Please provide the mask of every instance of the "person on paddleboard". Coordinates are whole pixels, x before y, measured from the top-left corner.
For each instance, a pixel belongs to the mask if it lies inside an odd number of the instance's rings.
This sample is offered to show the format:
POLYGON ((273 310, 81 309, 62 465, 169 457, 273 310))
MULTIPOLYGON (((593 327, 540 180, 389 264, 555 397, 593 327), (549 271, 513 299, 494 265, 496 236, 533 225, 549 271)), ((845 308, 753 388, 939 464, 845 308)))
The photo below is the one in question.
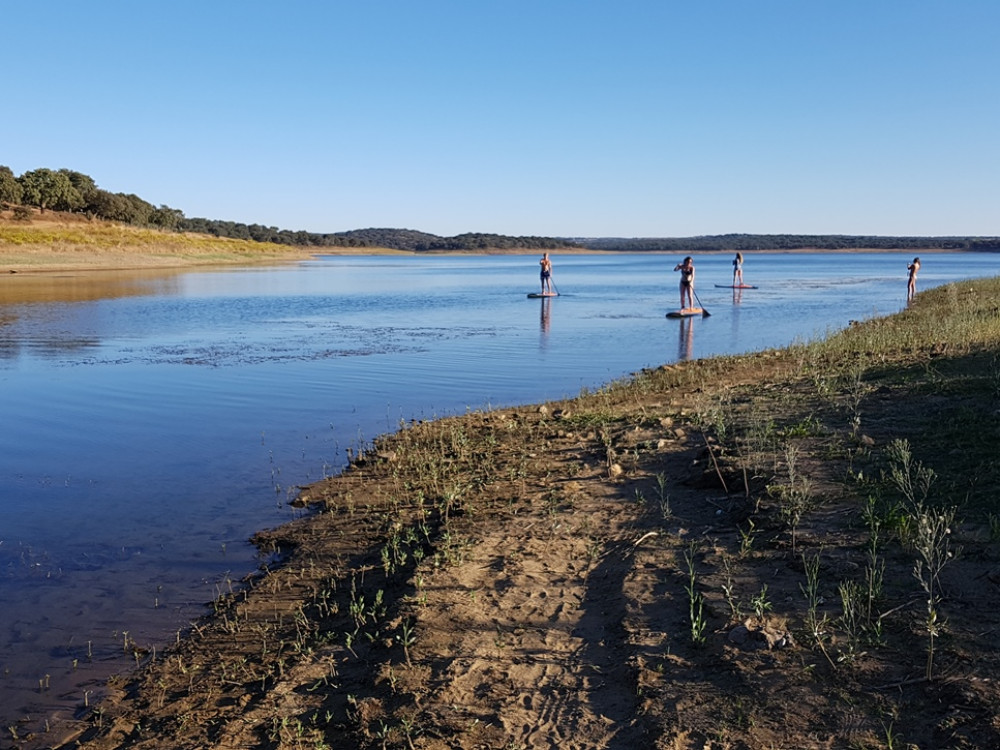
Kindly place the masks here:
POLYGON ((551 282, 552 264, 548 252, 545 252, 540 260, 540 269, 541 291, 544 294, 552 294, 552 286, 551 282))
POLYGON ((694 308, 694 283, 695 271, 692 256, 686 256, 683 261, 675 266, 674 271, 681 271, 680 287, 681 309, 690 308, 694 308))
POLYGON ((737 252, 733 264, 734 271, 733 282, 733 286, 740 286, 744 285, 742 268, 743 260, 742 252, 737 252))
POLYGON ((907 300, 911 301, 915 294, 917 272, 919 271, 921 264, 919 257, 915 257, 912 263, 908 264, 907 268, 909 273, 908 278, 908 285, 907 300))

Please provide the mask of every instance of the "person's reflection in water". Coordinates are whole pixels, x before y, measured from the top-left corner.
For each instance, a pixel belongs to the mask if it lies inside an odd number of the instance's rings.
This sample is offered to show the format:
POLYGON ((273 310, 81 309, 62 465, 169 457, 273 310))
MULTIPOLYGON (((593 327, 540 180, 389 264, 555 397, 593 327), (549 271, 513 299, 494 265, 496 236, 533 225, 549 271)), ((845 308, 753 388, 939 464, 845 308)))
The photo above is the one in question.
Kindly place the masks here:
POLYGON ((691 360, 693 357, 693 334, 694 316, 690 316, 679 321, 680 326, 680 330, 678 352, 678 359, 682 361, 691 360))
POLYGON ((733 310, 730 316, 731 325, 730 338, 732 346, 736 346, 739 340, 739 307, 742 301, 743 289, 733 289, 733 310))
POLYGON ((540 325, 540 334, 541 332, 540 344, 544 347, 547 342, 547 339, 550 328, 551 319, 550 314, 550 310, 551 298, 541 298, 540 325))

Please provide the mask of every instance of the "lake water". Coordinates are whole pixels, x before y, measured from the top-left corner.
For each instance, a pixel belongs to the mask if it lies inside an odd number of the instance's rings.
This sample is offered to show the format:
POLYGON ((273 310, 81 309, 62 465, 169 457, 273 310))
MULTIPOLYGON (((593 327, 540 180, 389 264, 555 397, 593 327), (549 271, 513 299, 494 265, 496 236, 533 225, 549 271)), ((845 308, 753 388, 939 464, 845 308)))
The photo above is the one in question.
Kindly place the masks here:
MULTIPOLYGON (((342 468, 348 451, 407 420, 567 397, 643 368, 683 359, 781 346, 844 327, 849 321, 896 312, 905 305, 907 254, 754 254, 746 256, 745 281, 760 288, 739 293, 713 286, 732 283, 731 255, 696 257, 698 295, 711 317, 675 321, 664 316, 679 303, 675 255, 556 255, 553 278, 559 298, 526 299, 539 286, 536 256, 330 257, 283 267, 183 272, 10 275, 0 278, 0 698, 0 726, 81 706, 86 692, 131 663, 124 636, 143 647, 161 647, 260 562, 246 540, 256 530, 291 520, 295 488, 342 468)), ((925 254, 917 288, 1000 273, 1000 254, 925 254)))

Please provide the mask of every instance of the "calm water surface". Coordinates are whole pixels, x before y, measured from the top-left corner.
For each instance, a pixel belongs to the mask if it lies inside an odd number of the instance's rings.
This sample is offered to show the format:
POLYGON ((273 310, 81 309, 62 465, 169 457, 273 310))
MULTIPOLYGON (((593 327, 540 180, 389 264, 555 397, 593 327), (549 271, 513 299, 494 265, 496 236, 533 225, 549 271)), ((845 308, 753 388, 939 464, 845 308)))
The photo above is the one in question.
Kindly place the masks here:
MULTIPOLYGON (((907 254, 748 254, 744 278, 760 288, 739 293, 713 286, 731 283, 731 256, 696 257, 698 295, 711 317, 676 321, 663 316, 678 305, 676 255, 555 256, 556 300, 526 299, 538 286, 536 257, 335 257, 285 267, 156 274, 93 273, 0 277, 0 635, 0 725, 72 709, 111 672, 129 666, 123 635, 143 647, 164 646, 214 598, 259 564, 247 540, 255 530, 291 520, 294 488, 342 468, 347 452, 406 420, 565 397, 643 368, 681 359, 781 346, 844 327, 851 320, 896 312, 905 305, 907 254)), ((1000 255, 924 254, 918 288, 1000 273, 1000 255)))

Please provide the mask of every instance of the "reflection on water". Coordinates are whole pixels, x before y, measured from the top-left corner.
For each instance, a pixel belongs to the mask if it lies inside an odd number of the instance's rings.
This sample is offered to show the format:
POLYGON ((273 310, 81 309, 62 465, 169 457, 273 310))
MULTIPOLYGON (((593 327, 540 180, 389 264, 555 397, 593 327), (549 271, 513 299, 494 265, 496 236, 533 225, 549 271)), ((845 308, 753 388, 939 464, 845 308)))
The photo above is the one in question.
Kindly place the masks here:
POLYGON ((41 357, 54 359, 73 354, 82 354, 89 350, 95 349, 99 344, 98 339, 88 338, 62 337, 57 335, 44 339, 21 340, 6 338, 0 332, 0 359, 13 359, 21 356, 28 348, 35 354, 41 357))
POLYGON ((551 326, 551 298, 541 298, 540 319, 540 328, 542 335, 541 340, 543 347, 551 326))
POLYGON ((694 316, 678 319, 679 326, 678 347, 678 351, 677 360, 686 361, 693 359, 694 343, 694 316))
MULTIPOLYGON (((560 399, 663 362, 784 345, 872 315, 893 312, 905 305, 905 257, 900 254, 844 256, 758 254, 747 260, 759 289, 736 294, 708 286, 712 279, 731 279, 730 257, 697 259, 710 318, 664 319, 676 300, 675 257, 658 255, 566 256, 558 258, 560 298, 525 299, 538 282, 534 257, 346 257, 318 259, 290 267, 215 271, 21 275, 0 278, 0 619, 0 725, 78 705, 81 684, 130 665, 120 643, 123 630, 143 648, 169 642, 219 591, 257 567, 256 553, 246 541, 255 530, 288 521, 295 512, 286 505, 296 488, 342 468, 347 451, 412 418, 427 418, 492 406, 560 399), (48 675, 52 690, 38 692, 38 678, 48 675)), ((998 272, 997 255, 923 256, 922 287, 998 272)))
POLYGON ((0 305, 53 303, 90 301, 153 294, 170 294, 176 292, 177 277, 186 272, 178 269, 119 270, 6 274, 0 277, 0 305))
POLYGON ((0 279, 0 359, 15 359, 26 350, 37 356, 55 359, 74 355, 83 356, 99 347, 99 338, 51 324, 67 306, 76 303, 149 295, 167 295, 176 293, 177 278, 181 270, 126 270, 4 274, 0 279), (31 325, 15 333, 10 332, 14 324, 25 319, 31 321, 31 325))

